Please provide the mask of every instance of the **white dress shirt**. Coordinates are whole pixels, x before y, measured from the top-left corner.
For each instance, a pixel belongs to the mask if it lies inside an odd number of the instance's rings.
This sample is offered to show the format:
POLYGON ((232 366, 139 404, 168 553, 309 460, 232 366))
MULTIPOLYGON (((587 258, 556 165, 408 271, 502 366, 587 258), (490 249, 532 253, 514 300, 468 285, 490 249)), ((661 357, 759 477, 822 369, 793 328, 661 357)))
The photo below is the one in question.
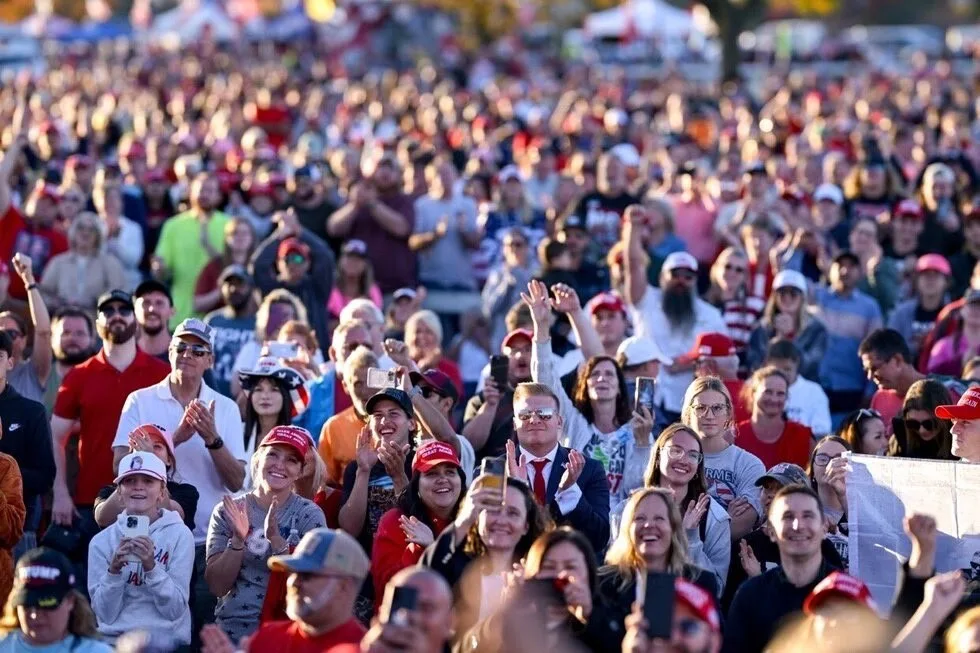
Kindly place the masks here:
MULTIPOLYGON (((562 515, 567 515, 575 509, 582 497, 582 492, 577 482, 565 490, 558 490, 553 498, 557 504, 562 515)), ((533 490, 535 478, 537 472, 532 462, 540 458, 520 446, 518 455, 524 455, 526 462, 526 471, 529 485, 533 490)), ((558 448, 558 444, 547 454, 542 457, 548 461, 541 471, 546 491, 558 448)))
MULTIPOLYGON (((200 494, 194 518, 195 522, 194 534, 196 544, 204 544, 212 511, 225 494, 233 493, 224 484, 202 438, 195 434, 188 440, 178 445, 175 450, 177 478, 181 481, 194 485, 200 494)), ((159 383, 131 393, 127 398, 121 413, 113 447, 128 447, 128 434, 140 424, 156 424, 173 433, 176 429, 185 410, 171 393, 169 375, 159 383)), ((198 398, 206 405, 215 400, 215 427, 229 453, 238 461, 248 463, 244 447, 243 426, 237 404, 229 398, 219 394, 202 382, 198 398)))

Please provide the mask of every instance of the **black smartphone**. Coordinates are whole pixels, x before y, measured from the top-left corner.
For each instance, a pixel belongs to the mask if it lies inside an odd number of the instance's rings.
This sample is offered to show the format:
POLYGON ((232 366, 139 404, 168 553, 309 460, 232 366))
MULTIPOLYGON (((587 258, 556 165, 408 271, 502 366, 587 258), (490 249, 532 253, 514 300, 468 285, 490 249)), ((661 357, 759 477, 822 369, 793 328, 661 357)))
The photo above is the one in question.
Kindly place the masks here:
POLYGON ((674 612, 675 592, 675 575, 663 573, 647 573, 643 611, 648 627, 647 633, 650 638, 660 638, 668 640, 672 639, 672 628, 674 612))
POLYGON ((532 604, 542 607, 565 604, 565 597, 557 578, 533 578, 524 580, 524 591, 532 604))
POLYGON ((653 414, 654 398, 656 387, 656 379, 652 377, 641 377, 636 377, 636 382, 634 394, 634 407, 638 409, 641 405, 644 407, 653 414))
POLYGON ((490 357, 490 377, 501 392, 507 388, 508 382, 509 358, 505 355, 494 355, 490 357))
POLYGON ((408 625, 399 622, 405 612, 413 612, 417 609, 418 597, 418 589, 411 587, 400 586, 393 588, 386 593, 384 602, 379 612, 382 623, 399 623, 399 625, 408 625))

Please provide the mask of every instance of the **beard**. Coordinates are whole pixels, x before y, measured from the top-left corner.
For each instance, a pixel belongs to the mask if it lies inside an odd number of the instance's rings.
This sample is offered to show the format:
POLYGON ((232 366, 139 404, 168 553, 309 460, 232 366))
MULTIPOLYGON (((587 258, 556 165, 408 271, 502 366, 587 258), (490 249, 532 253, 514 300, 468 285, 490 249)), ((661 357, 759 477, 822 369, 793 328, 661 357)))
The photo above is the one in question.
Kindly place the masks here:
POLYGON ((662 293, 662 309, 672 329, 676 329, 693 326, 695 322, 694 299, 692 292, 683 287, 667 286, 662 293))
POLYGON ((87 360, 91 357, 92 353, 91 349, 83 349, 79 348, 70 350, 60 350, 60 348, 53 351, 55 360, 65 365, 74 366, 79 364, 87 360))
POLYGON ((237 311, 244 309, 248 303, 250 298, 250 293, 239 293, 230 293, 227 295, 225 300, 227 305, 237 311))
POLYGON ((154 324, 147 323, 141 324, 139 326, 143 333, 149 336, 155 336, 162 332, 166 325, 166 322, 161 319, 162 318, 157 317, 157 322, 154 324))
POLYGON ((134 320, 128 323, 123 330, 113 329, 114 323, 110 323, 106 328, 99 328, 99 335, 102 340, 111 342, 114 344, 123 344, 129 341, 135 336, 137 328, 137 322, 134 320))

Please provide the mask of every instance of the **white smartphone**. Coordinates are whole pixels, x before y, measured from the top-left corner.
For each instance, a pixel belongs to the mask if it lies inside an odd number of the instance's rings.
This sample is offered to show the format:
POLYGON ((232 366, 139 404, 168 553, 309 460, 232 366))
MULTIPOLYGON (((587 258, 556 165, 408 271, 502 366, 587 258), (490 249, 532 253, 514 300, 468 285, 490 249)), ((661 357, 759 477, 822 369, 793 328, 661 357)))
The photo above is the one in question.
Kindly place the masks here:
POLYGON ((367 384, 369 388, 376 389, 383 389, 397 386, 397 375, 395 370, 385 370, 377 368, 369 368, 367 376, 367 384))
POLYGON ((293 342, 269 342, 267 344, 268 354, 275 358, 288 359, 286 360, 295 359, 298 355, 298 346, 293 342))
MULTIPOLYGON (((121 514, 118 519, 124 538, 133 539, 140 537, 148 537, 150 521, 149 516, 143 515, 131 515, 121 514)), ((134 554, 127 554, 126 559, 134 562, 139 560, 134 554)))

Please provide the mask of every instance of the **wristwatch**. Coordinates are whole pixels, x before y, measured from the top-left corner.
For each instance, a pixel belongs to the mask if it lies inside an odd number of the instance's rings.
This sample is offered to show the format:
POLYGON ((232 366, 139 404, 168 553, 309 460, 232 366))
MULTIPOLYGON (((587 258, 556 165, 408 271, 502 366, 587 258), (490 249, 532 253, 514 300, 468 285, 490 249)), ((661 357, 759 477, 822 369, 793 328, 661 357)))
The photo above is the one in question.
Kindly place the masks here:
POLYGON ((410 399, 423 396, 423 392, 421 388, 417 385, 412 387, 410 391, 407 393, 410 399))
POLYGON ((224 445, 223 439, 220 437, 216 437, 214 441, 209 444, 205 443, 206 449, 211 450, 216 450, 221 449, 224 445))

